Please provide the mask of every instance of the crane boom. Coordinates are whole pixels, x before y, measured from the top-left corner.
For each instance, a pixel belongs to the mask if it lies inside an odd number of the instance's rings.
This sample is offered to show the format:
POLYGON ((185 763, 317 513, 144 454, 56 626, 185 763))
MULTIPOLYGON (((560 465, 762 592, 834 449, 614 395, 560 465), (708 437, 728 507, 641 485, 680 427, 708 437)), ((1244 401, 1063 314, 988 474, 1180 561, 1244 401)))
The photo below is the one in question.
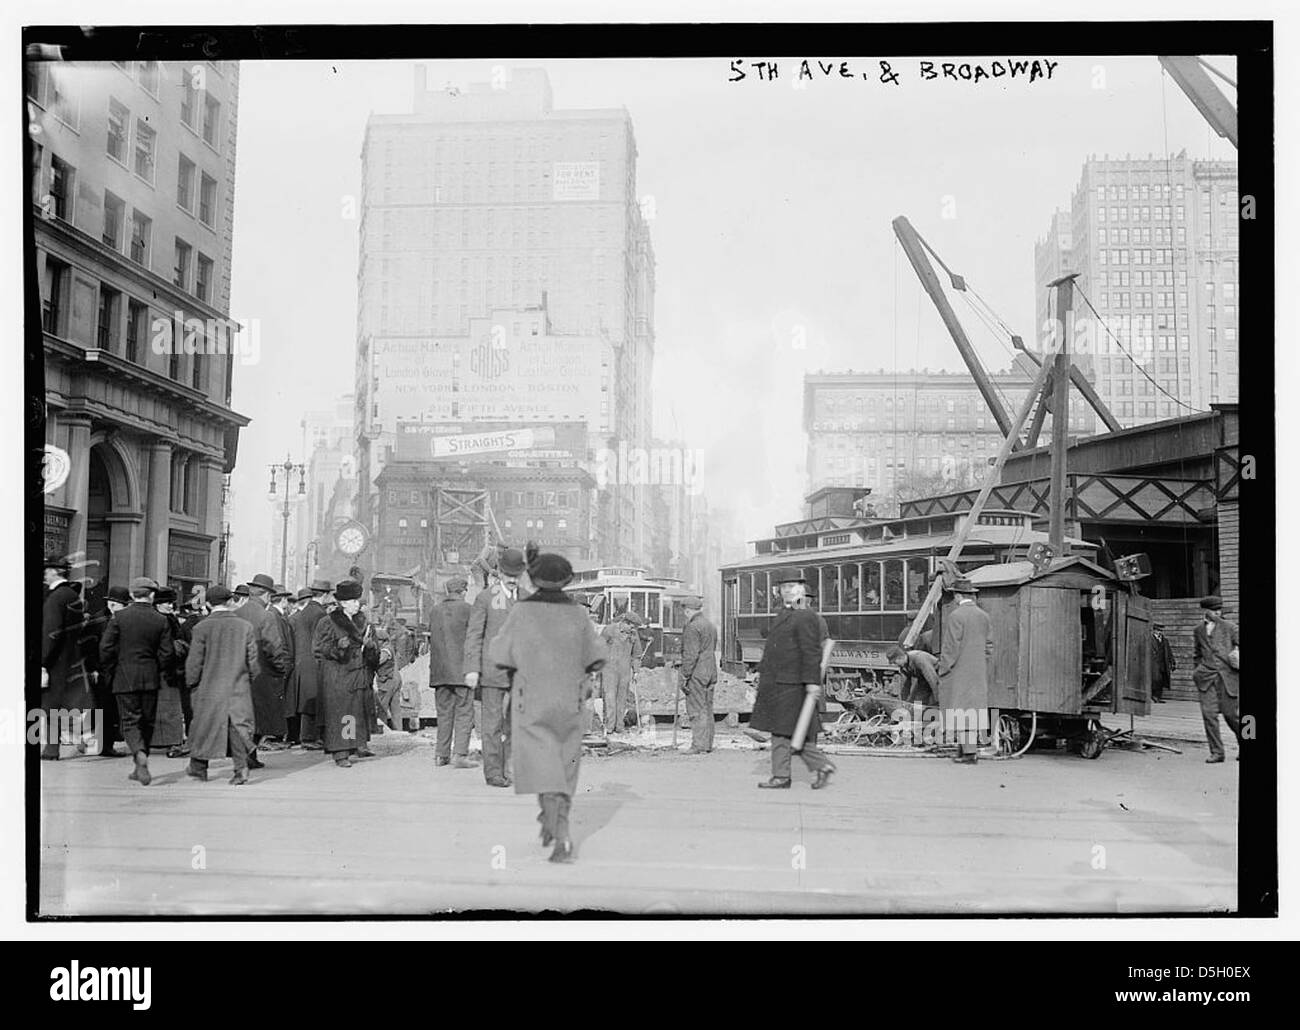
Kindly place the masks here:
POLYGON ((1219 136, 1226 138, 1234 147, 1238 147, 1237 114, 1235 106, 1212 81, 1200 59, 1194 56, 1159 56, 1158 61, 1219 136))

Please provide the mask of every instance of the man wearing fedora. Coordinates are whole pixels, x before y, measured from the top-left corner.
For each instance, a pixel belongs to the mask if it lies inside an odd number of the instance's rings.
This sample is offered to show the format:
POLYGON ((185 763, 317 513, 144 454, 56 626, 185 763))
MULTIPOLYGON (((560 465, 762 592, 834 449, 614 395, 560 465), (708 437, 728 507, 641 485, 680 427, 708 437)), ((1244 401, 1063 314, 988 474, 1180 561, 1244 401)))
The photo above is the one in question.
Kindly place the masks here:
POLYGON ((121 586, 109 586, 105 594, 105 607, 88 621, 85 642, 85 656, 88 666, 92 668, 92 691, 95 708, 98 712, 100 744, 99 753, 100 757, 118 757, 114 745, 122 739, 119 731, 117 705, 112 691, 113 669, 100 663, 99 646, 109 622, 116 614, 130 604, 129 590, 121 586))
POLYGON ((298 593, 303 605, 289 620, 294 640, 294 664, 286 683, 285 700, 286 717, 298 722, 297 738, 306 750, 318 750, 322 748, 318 723, 318 698, 321 673, 320 662, 313 652, 312 643, 318 622, 326 615, 328 605, 333 603, 332 596, 333 585, 329 580, 317 579, 308 587, 298 593))
POLYGON ((154 606, 167 619, 172 638, 174 651, 172 662, 164 671, 163 684, 159 691, 154 740, 159 746, 168 746, 167 758, 185 757, 189 752, 185 745, 186 735, 192 722, 192 712, 189 693, 185 680, 185 662, 192 633, 179 619, 175 610, 178 593, 172 587, 160 586, 154 595, 154 606))
MULTIPOLYGON (((806 590, 806 581, 798 569, 784 571, 778 577, 782 607, 773 620, 766 638, 759 670, 759 685, 750 721, 751 728, 771 733, 772 777, 757 786, 768 789, 785 789, 791 786, 791 743, 806 696, 821 693, 822 634, 817 613, 802 605, 806 590)), ((812 789, 821 789, 827 785, 836 766, 815 745, 819 721, 815 717, 809 725, 800 758, 814 775, 812 789)))
POLYGON ((66 579, 72 566, 66 558, 55 556, 45 558, 43 571, 45 588, 42 612, 42 638, 41 661, 42 671, 41 708, 45 712, 41 759, 52 760, 59 759, 60 739, 58 712, 89 709, 91 701, 85 663, 81 659, 79 641, 85 614, 79 590, 66 579))
POLYGON ((687 714, 690 721, 692 738, 691 753, 709 753, 713 748, 715 725, 713 704, 717 672, 716 648, 717 644, 717 630, 703 612, 703 598, 695 594, 683 602, 686 618, 682 633, 680 672, 687 714))
POLYGON ((481 693, 482 719, 481 727, 484 780, 492 787, 508 787, 511 783, 508 774, 510 755, 509 679, 504 669, 497 667, 489 658, 489 648, 515 604, 529 596, 519 585, 526 566, 524 553, 516 548, 506 548, 498 557, 498 582, 478 593, 472 605, 466 632, 464 655, 464 685, 481 693))
MULTIPOLYGON (((268 574, 257 574, 246 584, 248 600, 235 611, 253 627, 258 647, 260 671, 252 685, 255 720, 255 740, 260 742, 273 737, 283 737, 285 732, 284 705, 284 679, 291 667, 287 649, 274 613, 269 610, 269 599, 275 588, 273 579, 268 574)), ((263 764, 257 756, 255 743, 248 762, 250 768, 257 769, 263 764)))
POLYGON ((467 578, 456 576, 445 583, 445 598, 431 609, 429 627, 429 686, 434 690, 437 720, 437 731, 434 766, 453 765, 457 768, 470 768, 478 764, 468 757, 473 708, 473 691, 466 683, 465 647, 472 609, 464 598, 468 585, 467 578))
POLYGON ((1164 625, 1158 622, 1152 622, 1151 647, 1152 652, 1151 669, 1152 699, 1159 704, 1165 702, 1164 693, 1169 689, 1172 673, 1177 667, 1171 644, 1164 631, 1164 625))
POLYGON ((152 605, 157 582, 147 577, 139 577, 129 581, 131 603, 109 621, 100 644, 101 666, 114 668, 113 690, 118 706, 121 731, 136 766, 128 777, 146 786, 152 781, 147 760, 157 713, 158 692, 173 659, 174 649, 168 620, 152 605))
POLYGON ((989 617, 975 604, 976 587, 964 576, 957 576, 950 587, 956 601, 942 616, 942 643, 937 670, 939 677, 939 703, 943 711, 945 731, 955 738, 958 748, 954 761, 963 764, 975 764, 978 759, 978 734, 981 724, 987 727, 988 691, 988 659, 992 652, 989 617))
POLYGON ((1197 689, 1210 755, 1205 761, 1209 764, 1223 763, 1225 756, 1219 725, 1219 715, 1223 717, 1241 745, 1239 713, 1238 632, 1236 625, 1221 616, 1222 600, 1217 596, 1207 596, 1200 603, 1204 620, 1194 629, 1193 668, 1192 676, 1197 689))
POLYGON ((284 585, 276 583, 272 592, 267 610, 275 620, 286 654, 286 674, 280 679, 280 699, 285 728, 282 738, 285 746, 293 746, 299 742, 299 729, 298 720, 290 716, 288 694, 288 681, 296 664, 296 643, 290 622, 290 610, 291 593, 284 585))

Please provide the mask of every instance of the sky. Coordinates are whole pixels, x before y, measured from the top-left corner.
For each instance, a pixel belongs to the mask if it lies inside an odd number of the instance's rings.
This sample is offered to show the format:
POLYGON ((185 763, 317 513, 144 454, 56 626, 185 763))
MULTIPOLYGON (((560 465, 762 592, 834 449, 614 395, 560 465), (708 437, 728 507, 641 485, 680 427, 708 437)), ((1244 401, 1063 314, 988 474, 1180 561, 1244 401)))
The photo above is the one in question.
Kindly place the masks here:
MULTIPOLYGON (((889 59, 899 84, 880 82, 879 58, 809 57, 814 79, 795 84, 802 55, 781 59, 776 81, 761 81, 745 57, 746 79, 732 83, 731 59, 429 61, 429 86, 489 81, 495 66, 545 68, 556 108, 628 108, 638 145, 637 194, 653 200, 650 227, 656 259, 654 411, 656 433, 699 449, 709 504, 732 510, 747 540, 769 533, 773 523, 799 517, 805 480, 805 439, 800 425, 804 371, 964 369, 955 348, 897 244, 889 223, 902 213, 1017 333, 1031 337, 1034 308, 1033 249, 1057 208, 1067 209, 1088 156, 1141 157, 1186 149, 1195 158, 1236 158, 1232 146, 1214 134, 1153 57, 1060 58, 1018 53, 1015 60, 1057 60, 1050 79, 923 80, 918 59, 889 59), (853 78, 838 75, 842 59, 853 78)), ((410 112, 415 65, 408 61, 374 62, 241 62, 231 315, 259 321, 261 364, 236 367, 232 406, 253 421, 242 433, 233 484, 232 555, 242 568, 264 557, 274 522, 267 491, 269 463, 304 459, 301 417, 353 389, 359 228, 360 153, 368 115, 410 112)), ((958 304, 966 329, 987 368, 1004 369, 1011 359, 1006 347, 958 304)), ((990 68, 1001 57, 944 59, 990 68)), ((1231 78, 1231 58, 1208 58, 1231 78)))

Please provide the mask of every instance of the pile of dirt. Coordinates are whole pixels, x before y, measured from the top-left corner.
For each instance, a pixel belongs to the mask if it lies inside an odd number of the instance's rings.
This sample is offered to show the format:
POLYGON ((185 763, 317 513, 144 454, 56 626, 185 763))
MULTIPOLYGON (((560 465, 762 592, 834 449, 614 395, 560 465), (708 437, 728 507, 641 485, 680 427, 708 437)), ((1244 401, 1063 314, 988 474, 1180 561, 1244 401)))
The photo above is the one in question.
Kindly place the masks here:
MULTIPOLYGON (((656 714, 673 712, 675 703, 675 693, 678 689, 679 677, 675 668, 645 668, 638 671, 634 679, 634 687, 643 712, 648 711, 656 714)), ((725 672, 720 672, 714 691, 714 709, 715 713, 732 712, 749 712, 753 709, 754 691, 745 681, 725 672)), ((684 712, 684 699, 681 707, 684 712)))

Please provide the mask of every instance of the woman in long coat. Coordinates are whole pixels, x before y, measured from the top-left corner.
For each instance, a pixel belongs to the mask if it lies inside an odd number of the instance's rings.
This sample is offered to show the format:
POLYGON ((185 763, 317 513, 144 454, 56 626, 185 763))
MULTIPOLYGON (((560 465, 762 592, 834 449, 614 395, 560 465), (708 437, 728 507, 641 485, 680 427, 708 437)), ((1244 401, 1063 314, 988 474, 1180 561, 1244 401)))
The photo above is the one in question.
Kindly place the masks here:
POLYGON ((208 592, 215 609, 194 627, 185 665, 185 680, 191 691, 192 717, 188 740, 190 761, 188 773, 198 779, 206 779, 208 761, 233 755, 237 763, 231 783, 246 783, 246 756, 253 748, 255 728, 251 684, 260 671, 257 644, 253 628, 231 608, 225 606, 233 595, 224 586, 214 586, 208 592))
POLYGON ((313 654, 320 662, 321 671, 320 690, 317 698, 324 750, 332 755, 338 766, 350 767, 352 756, 370 754, 366 746, 370 737, 370 727, 365 698, 371 690, 379 653, 373 644, 366 642, 365 617, 360 611, 362 585, 355 580, 343 580, 336 586, 335 597, 339 604, 317 623, 313 641, 313 654))
POLYGON ((569 830, 570 801, 576 790, 581 752, 583 703, 586 698, 587 675, 605 664, 606 646, 592 631, 588 612, 561 589, 574 575, 569 561, 557 554, 537 555, 529 564, 529 575, 538 590, 515 605, 488 649, 492 663, 508 671, 511 681, 511 723, 515 792, 536 794, 539 799, 542 844, 556 844, 550 861, 565 862, 572 860, 573 848, 569 830))

